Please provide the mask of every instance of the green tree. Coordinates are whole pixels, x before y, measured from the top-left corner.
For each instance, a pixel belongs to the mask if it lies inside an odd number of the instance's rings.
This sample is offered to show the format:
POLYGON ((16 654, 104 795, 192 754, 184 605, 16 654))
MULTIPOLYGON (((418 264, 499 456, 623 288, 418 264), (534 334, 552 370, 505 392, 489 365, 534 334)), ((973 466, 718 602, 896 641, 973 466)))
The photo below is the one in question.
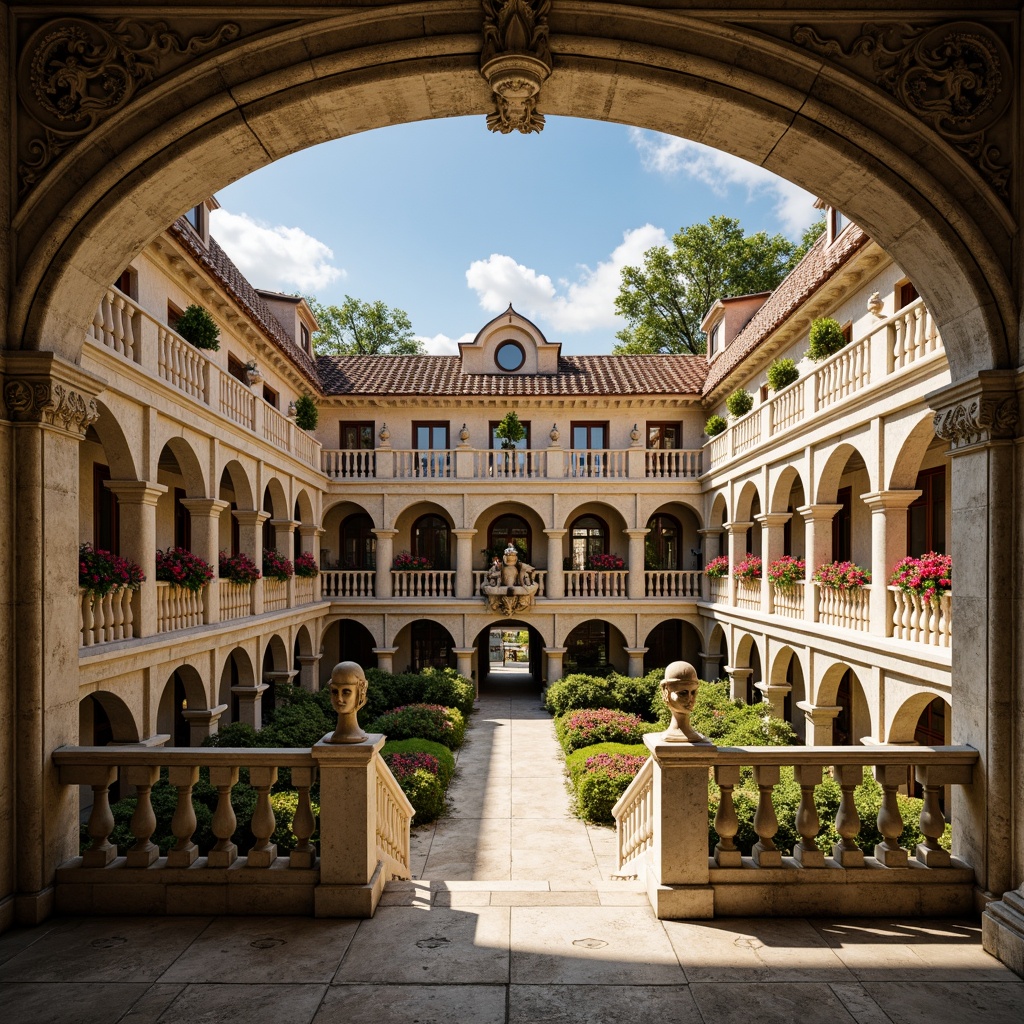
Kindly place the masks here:
POLYGON ((619 294, 615 302, 616 311, 626 319, 628 326, 616 334, 620 342, 613 350, 616 354, 651 354, 660 353, 699 354, 705 351, 706 339, 699 325, 712 305, 718 298, 773 290, 804 255, 819 233, 809 228, 798 245, 781 234, 769 236, 763 231, 747 236, 737 219, 724 216, 712 216, 707 222, 683 228, 673 236, 672 247, 656 246, 645 252, 642 266, 623 268, 619 294))
POLYGON ((389 307, 381 300, 368 302, 346 295, 341 306, 320 304, 312 295, 306 298, 321 328, 312 336, 316 355, 419 355, 425 352, 423 344, 414 337, 409 316, 404 310, 389 307))

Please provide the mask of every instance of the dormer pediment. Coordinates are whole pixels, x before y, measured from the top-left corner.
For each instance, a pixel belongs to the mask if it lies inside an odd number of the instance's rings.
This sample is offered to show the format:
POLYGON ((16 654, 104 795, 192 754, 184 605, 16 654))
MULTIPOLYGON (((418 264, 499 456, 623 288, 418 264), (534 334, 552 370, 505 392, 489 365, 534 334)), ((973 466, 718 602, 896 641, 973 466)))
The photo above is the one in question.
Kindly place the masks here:
POLYGON ((510 304, 507 310, 486 324, 478 333, 472 342, 459 344, 461 372, 465 374, 494 374, 509 375, 557 373, 561 343, 549 343, 537 326, 515 311, 510 304))

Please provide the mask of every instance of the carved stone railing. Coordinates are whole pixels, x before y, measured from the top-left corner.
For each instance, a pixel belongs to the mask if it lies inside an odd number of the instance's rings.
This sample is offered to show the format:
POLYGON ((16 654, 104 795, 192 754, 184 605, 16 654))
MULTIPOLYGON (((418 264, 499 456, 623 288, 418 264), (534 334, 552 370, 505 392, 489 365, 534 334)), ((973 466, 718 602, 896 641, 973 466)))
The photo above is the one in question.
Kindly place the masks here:
POLYGON ((846 590, 820 585, 816 587, 818 596, 818 621, 824 625, 864 632, 870 630, 870 597, 871 591, 869 586, 846 590))
POLYGON ((895 639, 941 647, 950 647, 952 639, 952 596, 949 591, 932 600, 926 600, 919 595, 908 593, 896 587, 889 587, 893 597, 892 635, 895 639))
POLYGON ((134 638, 132 601, 133 591, 123 588, 101 596, 92 595, 80 587, 79 593, 80 643, 83 647, 134 638))
POLYGON ((665 743, 663 734, 648 734, 644 742, 654 755, 613 808, 617 828, 619 870, 638 875, 644 881, 658 918, 709 918, 716 914, 787 913, 798 903, 801 913, 855 916, 895 913, 931 914, 940 906, 947 912, 965 912, 973 906, 974 871, 953 857, 940 844, 946 824, 941 808, 945 786, 970 786, 979 752, 969 747, 728 747, 665 743), (776 846, 779 825, 772 796, 784 766, 791 766, 801 794, 795 820, 798 839, 791 851, 776 846), (854 796, 869 766, 883 793, 875 824, 882 839, 866 854, 857 843, 862 827, 854 796), (912 851, 899 846, 904 826, 897 795, 912 770, 924 793, 919 825, 923 839, 912 851), (752 825, 757 838, 748 856, 736 845, 740 826, 733 795, 745 768, 750 770, 759 795, 752 825), (839 840, 825 851, 817 840, 824 827, 814 793, 829 770, 842 795, 833 825, 839 840), (719 788, 714 827, 719 839, 709 858, 708 822, 711 809, 709 772, 719 788), (878 883, 885 882, 885 900, 878 899, 878 883))
POLYGON ((202 624, 204 619, 204 605, 203 596, 206 588, 195 591, 173 585, 159 580, 156 585, 157 595, 157 632, 167 632, 193 628, 202 624))
POLYGON ((645 596, 652 598, 676 598, 700 600, 702 571, 668 570, 645 570, 645 596))
POLYGON ((816 410, 822 410, 847 398, 867 385, 870 380, 870 338, 865 338, 858 342, 849 344, 838 353, 820 366, 816 372, 816 410))
POLYGON ((329 479, 370 479, 376 477, 376 452, 372 450, 326 450, 321 451, 321 469, 329 479))
POLYGON ((889 372, 897 371, 940 349, 942 344, 934 319, 922 300, 919 300, 900 311, 892 318, 889 372))
POLYGON ((732 437, 732 451, 737 454, 747 451, 759 443, 761 439, 761 421, 760 410, 755 410, 735 422, 731 427, 732 437))
POLYGON ((269 612, 282 610, 288 608, 288 580, 281 580, 265 577, 263 581, 263 591, 264 611, 269 612))
POLYGON ((52 754, 61 787, 90 787, 93 799, 87 826, 90 848, 57 868, 56 901, 59 911, 92 914, 111 912, 158 914, 193 913, 254 914, 276 913, 326 917, 371 917, 387 880, 410 877, 409 831, 414 810, 378 752, 385 738, 374 734, 359 744, 333 745, 322 741, 311 749, 108 747, 62 747, 52 754), (296 808, 292 816, 290 854, 281 856, 273 839, 278 828, 271 791, 282 768, 289 772, 296 808), (129 825, 133 841, 121 854, 110 840, 114 826, 109 790, 116 780, 134 788, 137 804, 129 825), (154 839, 157 823, 151 791, 163 777, 176 791, 176 807, 171 824, 173 846, 163 857, 154 839), (255 841, 248 851, 239 851, 232 839, 239 827, 231 795, 244 768, 257 798, 248 827, 255 841), (208 850, 196 844, 198 823, 193 794, 203 771, 217 794, 210 828, 214 839, 208 850), (319 777, 319 829, 310 790, 319 777))
MULTIPOLYGON (((450 450, 439 449, 425 450, 402 450, 394 449, 391 453, 393 460, 393 479, 404 479, 448 478, 454 475, 454 453, 450 450)), ((379 458, 383 458, 383 453, 378 453, 379 458)))
POLYGON ((236 379, 226 374, 220 374, 220 412, 234 422, 250 430, 255 428, 255 397, 249 389, 236 379))
MULTIPOLYGON (((473 594, 474 598, 483 596, 481 588, 486 582, 488 571, 480 570, 473 570, 473 594)), ((547 570, 536 570, 533 575, 533 579, 539 586, 534 598, 540 598, 545 596, 545 589, 547 574, 547 570)))
POLYGON ((786 387, 770 400, 770 423, 769 428, 772 435, 782 432, 803 420, 805 389, 801 387, 786 387))
POLYGON ((290 432, 293 425, 281 412, 269 403, 265 403, 262 409, 263 417, 263 436, 274 445, 284 451, 288 451, 290 447, 289 438, 290 432))
POLYGON ((798 581, 791 586, 785 587, 774 586, 773 591, 773 606, 775 614, 788 618, 801 619, 805 616, 805 581, 798 581))
POLYGON ((222 578, 218 584, 221 621, 227 621, 247 616, 251 613, 252 599, 252 585, 247 583, 236 583, 222 578))
POLYGON ((320 576, 321 597, 326 598, 371 598, 375 596, 375 570, 322 570, 320 576))
POLYGON ((412 598, 455 597, 455 572, 443 570, 392 570, 393 597, 412 598))
POLYGON ((565 586, 565 597, 570 598, 622 598, 626 596, 628 570, 570 570, 564 572, 565 586))
POLYGON ((607 478, 620 479, 628 477, 628 450, 620 449, 571 449, 566 451, 565 478, 607 478))
POLYGON ((295 605, 305 605, 313 602, 319 598, 320 586, 316 577, 300 577, 296 575, 294 579, 294 599, 295 605))
POLYGON ((157 375, 179 390, 201 402, 208 403, 209 393, 210 361, 194 346, 164 324, 156 323, 158 348, 157 375))
POLYGON ((541 479, 546 477, 547 450, 541 449, 519 449, 513 450, 491 449, 473 451, 473 477, 479 479, 491 478, 498 479, 541 479))
POLYGON ((651 449, 646 451, 646 474, 647 478, 666 479, 695 479, 701 475, 703 464, 703 452, 700 448, 696 450, 676 449, 651 449))
POLYGON ((761 610, 761 580, 752 580, 741 578, 735 580, 736 606, 747 610, 756 611, 761 610))
POLYGON ((112 287, 107 290, 98 307, 91 326, 87 333, 89 337, 132 362, 140 363, 141 353, 139 342, 142 318, 146 315, 132 299, 116 288, 112 287))
POLYGON ((727 604, 729 600, 729 581, 727 577, 706 577, 708 585, 708 597, 710 601, 714 603, 727 604))

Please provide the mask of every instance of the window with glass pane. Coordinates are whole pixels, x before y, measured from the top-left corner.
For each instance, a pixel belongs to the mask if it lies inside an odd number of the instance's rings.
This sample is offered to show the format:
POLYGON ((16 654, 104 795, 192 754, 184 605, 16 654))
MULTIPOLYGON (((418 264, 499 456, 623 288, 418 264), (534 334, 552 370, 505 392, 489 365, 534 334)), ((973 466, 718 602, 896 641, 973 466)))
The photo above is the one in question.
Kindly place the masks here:
POLYGON ((680 568, 680 542, 681 530, 678 522, 674 517, 667 515, 656 515, 647 522, 649 531, 645 543, 645 567, 652 570, 676 570, 680 568))
POLYGON ((919 473, 915 487, 923 493, 908 507, 908 555, 918 557, 930 551, 946 554, 945 515, 946 474, 944 465, 919 473))
POLYGON ((451 638, 446 629, 436 623, 422 620, 412 623, 411 630, 413 671, 419 672, 426 668, 442 668, 449 667, 451 659, 451 638))
POLYGON ((495 520, 490 529, 490 539, 489 546, 492 551, 503 550, 507 547, 509 543, 514 543, 519 550, 521 559, 529 563, 530 559, 531 535, 530 527, 524 519, 516 515, 504 515, 495 520))
POLYGON ((656 423, 648 422, 648 435, 647 448, 652 449, 676 449, 681 447, 682 431, 680 423, 656 423))
POLYGON ((345 450, 372 450, 374 446, 374 422, 341 422, 340 427, 340 447, 345 450))
POLYGON ((413 422, 412 427, 413 445, 418 451, 430 453, 417 455, 415 462, 415 471, 417 476, 440 477, 450 476, 449 424, 445 422, 413 422))
POLYGON ((572 475, 587 477, 603 476, 607 471, 604 450, 607 446, 608 438, 608 423, 571 423, 572 447, 574 451, 572 458, 572 475))
POLYGON ((448 571, 450 554, 450 529, 446 520, 436 515, 421 516, 414 524, 412 531, 412 554, 428 558, 433 569, 448 571))
POLYGON ((566 650, 565 660, 572 669, 599 669, 608 666, 609 632, 608 624, 595 620, 591 620, 576 627, 566 639, 566 650))
POLYGON ((570 535, 572 569, 577 570, 586 570, 589 557, 593 555, 606 553, 608 533, 606 524, 596 516, 584 516, 576 520, 572 525, 570 535))
POLYGON ((340 547, 343 569, 358 570, 374 570, 376 566, 376 536, 372 533, 373 525, 371 517, 363 512, 346 517, 341 526, 340 547))

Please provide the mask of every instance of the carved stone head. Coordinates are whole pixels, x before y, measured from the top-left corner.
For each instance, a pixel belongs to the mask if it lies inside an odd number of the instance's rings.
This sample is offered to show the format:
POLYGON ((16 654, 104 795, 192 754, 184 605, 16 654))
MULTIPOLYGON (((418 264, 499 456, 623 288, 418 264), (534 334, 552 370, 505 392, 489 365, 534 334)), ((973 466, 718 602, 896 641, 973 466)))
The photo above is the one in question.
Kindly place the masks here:
POLYGON ((670 664, 666 669, 661 685, 662 695, 672 714, 672 722, 665 735, 666 742, 708 743, 708 739, 691 727, 690 717, 695 707, 700 682, 694 667, 686 661, 678 661, 670 664))
POLYGON ((331 673, 330 698, 332 706, 338 715, 337 728, 328 741, 332 743, 357 743, 366 739, 366 734, 358 724, 357 713, 367 702, 368 683, 362 668, 354 662, 346 661, 336 665, 331 673))

